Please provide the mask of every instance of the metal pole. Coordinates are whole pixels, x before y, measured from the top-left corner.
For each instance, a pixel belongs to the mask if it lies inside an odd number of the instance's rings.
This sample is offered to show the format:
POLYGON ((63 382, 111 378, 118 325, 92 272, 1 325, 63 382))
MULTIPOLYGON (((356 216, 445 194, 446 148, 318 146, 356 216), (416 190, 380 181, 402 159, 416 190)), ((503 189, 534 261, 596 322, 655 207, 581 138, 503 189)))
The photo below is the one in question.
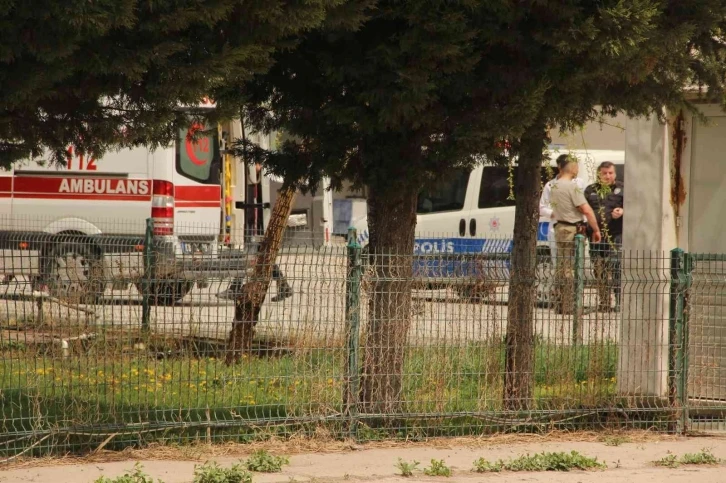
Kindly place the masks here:
POLYGON ((348 262, 348 273, 346 287, 346 314, 347 348, 348 355, 346 371, 346 387, 344 404, 350 420, 350 435, 352 439, 357 439, 357 427, 358 405, 360 386, 360 376, 358 363, 359 359, 360 311, 360 294, 362 270, 361 265, 361 247, 357 242, 357 230, 349 227, 348 232, 347 254, 348 262))
POLYGON ((150 295, 152 280, 154 275, 153 242, 153 218, 147 218, 143 249, 143 261, 144 271, 142 283, 142 316, 141 327, 143 333, 148 333, 150 326, 150 295))
POLYGON ((669 402, 673 407, 680 406, 681 414, 676 431, 684 434, 687 428, 688 414, 687 380, 688 348, 687 311, 687 292, 690 286, 690 281, 692 266, 692 257, 679 248, 671 250, 670 273, 671 277, 669 317, 669 371, 669 402))
POLYGON ((584 299, 585 272, 584 268, 585 256, 585 237, 579 233, 575 238, 574 288, 575 292, 575 304, 573 317, 572 336, 572 343, 577 344, 581 339, 581 321, 583 313, 584 299))
POLYGON ((684 257, 684 263, 683 272, 685 276, 685 283, 681 300, 683 308, 680 327, 681 355, 680 359, 682 364, 680 386, 680 395, 682 411, 682 419, 681 424, 684 435, 688 429, 689 411, 688 386, 689 360, 689 293, 692 284, 693 258, 691 254, 686 253, 684 257))

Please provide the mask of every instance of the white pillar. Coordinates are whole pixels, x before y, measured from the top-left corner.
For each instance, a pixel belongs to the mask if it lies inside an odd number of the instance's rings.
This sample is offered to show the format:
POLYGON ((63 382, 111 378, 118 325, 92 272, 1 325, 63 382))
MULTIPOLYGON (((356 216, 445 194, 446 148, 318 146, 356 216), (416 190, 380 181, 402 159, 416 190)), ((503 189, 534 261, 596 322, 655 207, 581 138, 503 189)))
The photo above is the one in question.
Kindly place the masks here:
POLYGON ((654 119, 640 119, 627 120, 625 163, 625 193, 622 273, 623 285, 622 318, 620 336, 618 390, 623 395, 660 397, 667 395, 670 250, 677 246, 675 219, 670 199, 672 145, 670 136, 672 129, 654 119))

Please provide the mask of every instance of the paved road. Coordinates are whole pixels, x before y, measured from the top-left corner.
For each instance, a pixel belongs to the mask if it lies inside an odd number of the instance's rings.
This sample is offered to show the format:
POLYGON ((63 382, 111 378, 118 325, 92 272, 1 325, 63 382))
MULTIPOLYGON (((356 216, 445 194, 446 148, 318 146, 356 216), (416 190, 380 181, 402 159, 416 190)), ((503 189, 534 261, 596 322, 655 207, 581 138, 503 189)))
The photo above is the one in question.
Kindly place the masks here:
MULTIPOLYGON (((295 292, 293 297, 277 303, 271 301, 277 290, 274 282, 262 311, 258 332, 259 336, 291 341, 307 340, 317 345, 342 345, 345 335, 345 307, 346 261, 341 250, 290 253, 280 257, 280 263, 295 292)), ((415 291, 414 315, 409 337, 412 344, 448 343, 453 345, 501 338, 506 330, 507 318, 507 286, 502 286, 484 303, 464 302, 453 290, 415 291)), ((233 306, 231 302, 217 299, 216 294, 225 288, 228 282, 213 281, 205 289, 195 288, 180 305, 173 307, 153 307, 151 311, 151 325, 154 330, 167 334, 193 335, 221 339, 225 338, 233 318, 233 306)), ((43 310, 46 321, 69 323, 77 322, 92 323, 115 328, 135 328, 141 325, 141 307, 137 290, 132 287, 127 291, 106 292, 117 301, 95 306, 68 307, 49 301, 44 302, 43 310)), ((0 297, 3 293, 10 298, 0 299, 0 321, 38 319, 38 308, 26 279, 21 278, 0 287, 0 297)), ((572 318, 560 316, 548 309, 538 308, 535 312, 535 331, 542 339, 565 344, 571 340, 572 318)), ((618 339, 620 314, 589 313, 582 320, 584 342, 618 339)), ((362 320, 366 320, 369 285, 365 284, 361 306, 362 320)), ((585 305, 590 307, 596 303, 594 291, 587 289, 585 305)))

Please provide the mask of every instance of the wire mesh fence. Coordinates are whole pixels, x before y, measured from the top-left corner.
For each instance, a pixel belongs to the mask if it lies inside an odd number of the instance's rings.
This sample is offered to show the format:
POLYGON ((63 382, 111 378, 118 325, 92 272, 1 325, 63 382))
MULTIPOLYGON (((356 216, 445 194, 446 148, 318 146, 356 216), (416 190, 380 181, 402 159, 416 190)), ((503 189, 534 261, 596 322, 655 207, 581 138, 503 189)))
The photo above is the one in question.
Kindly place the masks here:
POLYGON ((153 226, 132 229, 117 219, 116 232, 138 233, 126 236, 43 233, 43 220, 24 220, 23 231, 2 236, 0 302, 0 412, 0 451, 7 457, 118 448, 152 442, 174 443, 253 440, 316 433, 367 440, 600 427, 640 427, 672 432, 719 422, 726 404, 721 335, 724 258, 675 253, 624 252, 618 247, 592 247, 579 238, 570 249, 553 253, 543 244, 533 260, 513 260, 510 240, 476 241, 475 249, 437 250, 419 243, 415 253, 377 253, 342 240, 305 244, 300 232, 281 249, 272 267, 259 267, 255 242, 237 249, 217 244, 216 234, 201 226, 183 227, 176 236, 153 236, 153 226), (254 338, 231 359, 230 333, 236 324, 253 326, 254 338), (259 311, 245 312, 251 289, 265 292, 259 311))

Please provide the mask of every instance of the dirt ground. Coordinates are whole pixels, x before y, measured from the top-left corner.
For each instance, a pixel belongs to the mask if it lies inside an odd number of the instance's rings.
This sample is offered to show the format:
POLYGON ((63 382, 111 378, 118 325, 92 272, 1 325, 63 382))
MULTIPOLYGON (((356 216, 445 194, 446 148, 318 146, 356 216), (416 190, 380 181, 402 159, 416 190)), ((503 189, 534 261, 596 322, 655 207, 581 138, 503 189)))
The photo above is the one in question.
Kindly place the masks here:
MULTIPOLYGON (((676 438, 645 435, 591 435, 554 436, 535 436, 514 438, 498 437, 489 439, 439 440, 427 443, 407 443, 359 445, 336 443, 318 446, 316 451, 308 451, 316 446, 299 447, 269 447, 274 454, 291 454, 289 463, 280 474, 255 474, 253 481, 262 483, 363 481, 402 482, 426 481, 467 482, 481 481, 510 482, 614 483, 619 482, 646 483, 667 481, 671 483, 720 483, 726 481, 723 465, 711 466, 682 466, 678 468, 657 467, 652 463, 670 454, 696 453, 707 447, 718 458, 726 458, 726 436, 676 438), (574 451, 606 462, 607 469, 587 472, 575 471, 564 473, 498 473, 478 474, 471 471, 473 461, 481 457, 493 461, 546 451, 574 451), (450 478, 425 476, 421 470, 409 478, 403 478, 395 466, 398 458, 408 461, 420 461, 420 469, 428 466, 431 459, 443 459, 454 471, 450 478)), ((170 450, 163 448, 122 453, 104 453, 81 460, 67 458, 15 462, 0 470, 0 483, 16 482, 91 483, 102 475, 113 478, 132 468, 137 461, 142 464, 146 473, 167 483, 191 483, 195 465, 208 460, 213 460, 224 466, 237 462, 251 450, 250 446, 215 446, 203 448, 170 450)))

